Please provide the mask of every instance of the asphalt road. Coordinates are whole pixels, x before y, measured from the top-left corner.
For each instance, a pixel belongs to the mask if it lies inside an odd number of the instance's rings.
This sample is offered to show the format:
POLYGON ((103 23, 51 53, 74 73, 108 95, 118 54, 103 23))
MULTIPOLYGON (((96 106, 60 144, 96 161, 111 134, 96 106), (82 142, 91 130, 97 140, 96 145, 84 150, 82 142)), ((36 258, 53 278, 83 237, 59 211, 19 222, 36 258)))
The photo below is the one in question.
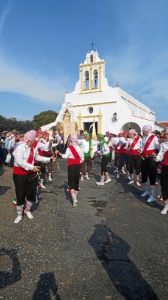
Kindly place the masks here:
MULTIPOLYGON (((39 204, 35 204, 33 208, 34 219, 30 220, 25 216, 20 224, 13 224, 16 214, 16 210, 11 201, 15 195, 11 169, 6 167, 0 170, 0 210, 1 214, 0 225, 1 244, 0 249, 0 299, 33 300, 37 299, 42 300, 54 299, 59 300, 106 300, 133 299, 168 300, 168 295, 167 283, 168 271, 168 215, 161 215, 160 211, 163 205, 158 200, 150 204, 146 204, 146 199, 141 199, 140 195, 142 190, 134 185, 128 185, 124 174, 118 181, 113 173, 113 169, 109 168, 112 181, 103 186, 96 186, 96 182, 99 178, 100 172, 100 160, 93 161, 92 173, 89 180, 80 181, 80 189, 78 207, 73 209, 67 189, 67 175, 66 160, 60 159, 61 171, 57 171, 54 164, 53 182, 46 184, 47 189, 41 191, 39 204)), ((160 188, 156 187, 156 198, 160 192, 160 188)))

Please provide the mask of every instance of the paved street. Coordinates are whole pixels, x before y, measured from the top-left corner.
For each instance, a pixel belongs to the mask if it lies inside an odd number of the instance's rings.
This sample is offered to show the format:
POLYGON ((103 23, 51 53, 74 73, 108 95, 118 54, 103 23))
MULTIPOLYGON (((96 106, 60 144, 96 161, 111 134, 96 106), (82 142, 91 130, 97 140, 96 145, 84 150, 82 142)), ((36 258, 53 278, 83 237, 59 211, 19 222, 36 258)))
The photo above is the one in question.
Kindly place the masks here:
MULTIPOLYGON (((15 194, 13 185, 11 169, 6 167, 1 171, 0 180, 0 209, 1 213, 0 226, 1 243, 0 252, 0 299, 33 300, 37 299, 42 300, 54 299, 59 300, 117 300, 121 299, 168 300, 168 294, 167 284, 168 270, 168 215, 161 215, 160 211, 163 205, 158 200, 149 205, 140 196, 142 188, 138 188, 134 185, 128 185, 124 175, 117 181, 110 167, 109 170, 112 181, 105 186, 96 186, 96 180, 99 180, 100 172, 100 160, 93 161, 93 167, 90 180, 81 181, 78 207, 73 209, 67 189, 67 177, 66 160, 60 159, 61 171, 57 171, 54 164, 53 182, 46 184, 47 189, 41 191, 39 204, 35 204, 33 208, 34 219, 30 220, 25 216, 20 224, 13 224, 16 214, 16 209, 12 204, 12 200, 15 194)), ((156 198, 160 192, 160 188, 156 187, 156 198)))

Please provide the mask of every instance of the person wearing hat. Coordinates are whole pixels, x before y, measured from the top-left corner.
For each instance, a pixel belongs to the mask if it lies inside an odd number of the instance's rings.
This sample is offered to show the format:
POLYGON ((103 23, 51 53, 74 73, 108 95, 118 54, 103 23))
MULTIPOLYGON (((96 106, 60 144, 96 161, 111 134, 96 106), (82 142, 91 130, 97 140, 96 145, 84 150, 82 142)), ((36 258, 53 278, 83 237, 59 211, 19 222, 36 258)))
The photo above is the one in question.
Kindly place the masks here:
MULTIPOLYGON (((52 155, 52 148, 50 143, 49 136, 48 132, 44 131, 43 133, 42 131, 42 137, 45 147, 43 150, 43 156, 47 157, 51 157, 52 155)), ((48 179, 51 183, 52 179, 52 167, 51 162, 50 162, 46 164, 45 171, 47 171, 48 175, 48 179)), ((44 178, 45 180, 45 177, 44 178)))
POLYGON ((152 127, 149 125, 145 125, 142 129, 142 140, 140 152, 142 158, 141 165, 141 181, 143 185, 144 192, 141 195, 141 197, 145 197, 145 196, 149 195, 147 202, 149 203, 154 201, 155 186, 157 171, 157 165, 156 161, 153 160, 153 156, 159 148, 159 142, 157 137, 152 132, 152 127), (148 180, 149 178, 150 188, 150 192, 149 194, 148 180))
MULTIPOLYGON (((52 156, 50 148, 50 144, 48 140, 47 142, 48 137, 48 133, 47 131, 43 131, 40 129, 39 128, 36 132, 37 135, 35 144, 34 145, 34 146, 37 150, 39 155, 47 157, 51 157, 52 156)), ((51 169, 51 164, 50 162, 46 164, 42 162, 38 162, 38 165, 40 165, 40 173, 39 175, 40 177, 38 185, 40 188, 44 189, 46 188, 44 184, 46 173, 46 165, 48 169, 49 170, 48 172, 49 178, 48 176, 49 181, 52 181, 51 175, 52 167, 51 169)))
POLYGON ((67 148, 65 154, 59 152, 59 150, 57 150, 54 152, 62 157, 62 158, 67 159, 68 171, 68 190, 71 194, 72 198, 73 207, 76 207, 78 202, 77 197, 79 189, 80 170, 81 162, 83 162, 84 158, 83 152, 82 150, 77 143, 78 143, 77 135, 71 135, 70 142, 70 144, 67 148))
POLYGON ((101 178, 100 182, 96 182, 97 185, 104 185, 104 183, 107 183, 111 181, 111 179, 107 171, 107 166, 109 161, 110 151, 110 150, 104 138, 104 135, 102 134, 98 134, 97 138, 100 143, 100 147, 99 156, 102 157, 101 164, 101 178))
POLYGON ((35 166, 34 163, 35 160, 40 161, 46 163, 50 161, 50 160, 55 161, 55 157, 47 158, 39 155, 36 150, 33 146, 35 142, 36 138, 36 130, 30 130, 24 135, 23 139, 19 145, 15 149, 13 153, 14 159, 13 173, 13 177, 17 202, 17 207, 16 205, 17 213, 17 217, 13 223, 18 223, 22 220, 23 216, 23 212, 30 219, 34 218, 30 211, 32 205, 36 200, 37 176, 38 171, 39 172, 40 168, 39 166, 35 166))
POLYGON ((105 140, 110 150, 109 163, 110 164, 111 163, 112 155, 112 137, 110 132, 108 131, 106 131, 105 136, 105 140))
POLYGON ((139 151, 141 147, 141 140, 142 140, 138 134, 137 133, 135 129, 130 129, 128 133, 128 140, 129 156, 128 161, 129 175, 128 179, 130 179, 129 183, 127 184, 131 184, 135 182, 137 186, 141 186, 140 181, 141 163, 141 157, 139 151), (134 178, 134 171, 135 173, 135 181, 134 178))
POLYGON ((116 177, 119 178, 120 176, 118 170, 119 166, 120 152, 120 146, 119 141, 120 137, 124 136, 123 135, 123 132, 120 132, 118 135, 118 136, 113 137, 112 140, 112 148, 113 148, 115 152, 114 159, 114 169, 115 167, 114 173, 116 173, 116 177))
POLYGON ((162 194, 162 203, 163 201, 165 205, 162 211, 161 210, 161 214, 167 214, 168 210, 168 127, 165 131, 164 140, 165 141, 160 144, 160 149, 158 154, 156 156, 156 153, 153 153, 154 160, 157 162, 162 162, 161 174, 160 181, 161 188, 162 194))
POLYGON ((122 135, 119 139, 120 153, 119 160, 119 164, 118 171, 121 173, 125 174, 129 172, 128 169, 128 151, 129 153, 128 146, 128 133, 127 131, 123 131, 122 135), (126 166, 126 171, 125 169, 126 166))
POLYGON ((93 146, 97 146, 97 141, 92 141, 94 140, 90 139, 90 134, 88 132, 84 132, 84 139, 78 140, 78 143, 79 145, 82 149, 84 153, 84 160, 81 165, 81 180, 85 179, 89 180, 89 175, 92 168, 91 154, 92 148, 93 146))

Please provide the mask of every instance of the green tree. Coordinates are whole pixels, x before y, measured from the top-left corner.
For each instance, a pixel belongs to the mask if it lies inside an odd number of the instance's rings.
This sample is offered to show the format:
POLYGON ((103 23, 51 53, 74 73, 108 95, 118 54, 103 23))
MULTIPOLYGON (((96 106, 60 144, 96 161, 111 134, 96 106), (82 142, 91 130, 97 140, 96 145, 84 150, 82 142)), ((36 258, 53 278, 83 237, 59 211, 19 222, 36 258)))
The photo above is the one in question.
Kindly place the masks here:
POLYGON ((58 114, 57 112, 50 110, 46 111, 44 111, 36 115, 34 115, 33 120, 33 125, 35 130, 39 129, 42 126, 46 125, 55 121, 58 114))
POLYGON ((17 119, 15 118, 6 118, 1 115, 0 116, 0 132, 7 131, 16 130, 20 132, 25 133, 25 132, 30 130, 33 129, 33 121, 26 120, 24 121, 17 121, 17 119))

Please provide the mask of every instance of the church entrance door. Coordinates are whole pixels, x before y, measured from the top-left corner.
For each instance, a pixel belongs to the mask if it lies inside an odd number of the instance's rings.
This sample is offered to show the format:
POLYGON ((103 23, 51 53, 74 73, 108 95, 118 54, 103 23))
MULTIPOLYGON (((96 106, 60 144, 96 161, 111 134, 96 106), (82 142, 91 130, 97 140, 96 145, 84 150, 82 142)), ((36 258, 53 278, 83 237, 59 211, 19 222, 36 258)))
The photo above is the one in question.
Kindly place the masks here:
MULTIPOLYGON (((93 122, 84 122, 83 125, 84 131, 86 131, 90 133, 91 134, 92 134, 93 128, 93 122)), ((98 122, 95 122, 95 127, 96 133, 97 135, 98 122)))

